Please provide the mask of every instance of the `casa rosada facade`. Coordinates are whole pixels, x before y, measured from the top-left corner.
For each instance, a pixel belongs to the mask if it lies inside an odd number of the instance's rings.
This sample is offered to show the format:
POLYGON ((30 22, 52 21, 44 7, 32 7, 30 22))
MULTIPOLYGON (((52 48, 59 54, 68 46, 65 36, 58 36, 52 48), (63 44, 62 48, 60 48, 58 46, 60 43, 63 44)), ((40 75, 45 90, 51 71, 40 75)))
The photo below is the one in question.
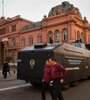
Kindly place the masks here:
POLYGON ((17 62, 17 59, 18 51, 23 48, 36 44, 42 43, 46 43, 51 41, 56 42, 65 42, 69 43, 74 42, 78 40, 80 40, 84 43, 86 44, 90 44, 90 24, 86 18, 87 17, 82 18, 82 16, 78 8, 74 7, 73 5, 66 1, 64 2, 61 3, 61 4, 54 7, 49 11, 48 16, 45 15, 42 19, 41 21, 36 22, 30 21, 20 17, 19 15, 12 18, 9 18, 5 19, 5 17, 1 17, 0 20, 0 64, 2 64, 5 58, 8 57, 12 57, 13 62, 17 62))

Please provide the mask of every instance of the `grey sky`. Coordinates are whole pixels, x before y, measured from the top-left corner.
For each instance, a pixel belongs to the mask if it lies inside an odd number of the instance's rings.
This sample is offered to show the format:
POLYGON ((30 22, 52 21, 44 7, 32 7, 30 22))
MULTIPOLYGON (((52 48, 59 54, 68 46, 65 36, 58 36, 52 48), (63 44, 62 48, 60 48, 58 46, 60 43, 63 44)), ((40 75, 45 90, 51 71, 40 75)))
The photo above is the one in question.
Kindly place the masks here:
MULTIPOLYGON (((72 4, 76 7, 79 8, 80 11, 83 17, 87 17, 87 18, 90 23, 90 11, 89 13, 90 9, 90 0, 4 0, 4 15, 6 18, 9 17, 13 17, 17 15, 21 15, 21 17, 22 17, 29 20, 33 21, 37 21, 42 20, 42 19, 44 15, 48 15, 49 12, 51 8, 62 3, 63 1, 67 1, 72 4)), ((2 16, 2 0, 0 0, 0 16, 2 16)))

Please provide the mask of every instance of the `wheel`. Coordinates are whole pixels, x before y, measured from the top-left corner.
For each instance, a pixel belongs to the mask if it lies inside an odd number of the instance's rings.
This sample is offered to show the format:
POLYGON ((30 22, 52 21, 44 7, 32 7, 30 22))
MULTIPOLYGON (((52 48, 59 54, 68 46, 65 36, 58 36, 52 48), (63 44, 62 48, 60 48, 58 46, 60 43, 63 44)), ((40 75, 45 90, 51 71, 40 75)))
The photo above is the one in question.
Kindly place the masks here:
POLYGON ((34 82, 30 82, 32 86, 37 87, 41 86, 41 84, 39 83, 34 82))
POLYGON ((68 84, 63 84, 62 86, 62 90, 64 90, 68 89, 70 85, 69 86, 69 82, 68 84))
POLYGON ((90 76, 88 76, 89 81, 90 80, 90 76))
POLYGON ((75 81, 71 83, 71 86, 75 86, 78 85, 78 81, 75 81))
POLYGON ((25 80, 26 83, 29 83, 29 80, 25 80))

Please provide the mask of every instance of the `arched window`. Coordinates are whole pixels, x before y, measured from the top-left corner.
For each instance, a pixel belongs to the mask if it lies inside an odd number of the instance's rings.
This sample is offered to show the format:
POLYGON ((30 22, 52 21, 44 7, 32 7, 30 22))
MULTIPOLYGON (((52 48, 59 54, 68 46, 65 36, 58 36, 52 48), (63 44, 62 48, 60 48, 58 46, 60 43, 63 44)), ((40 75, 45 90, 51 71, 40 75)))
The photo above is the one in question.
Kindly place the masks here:
POLYGON ((21 47, 24 47, 25 45, 25 38, 22 38, 21 41, 21 47))
POLYGON ((29 45, 29 46, 33 45, 33 37, 31 35, 29 38, 29 43, 28 41, 29 45))
POLYGON ((80 33, 81 32, 77 31, 77 40, 79 40, 81 38, 80 33))
POLYGON ((48 34, 48 42, 52 43, 53 41, 53 33, 50 31, 48 34))
POLYGON ((55 42, 60 42, 60 32, 57 30, 55 33, 55 42))
POLYGON ((42 43, 42 35, 38 35, 37 38, 37 43, 42 43))
POLYGON ((82 32, 80 38, 83 43, 84 41, 84 36, 82 32))
POLYGON ((78 30, 77 33, 77 42, 83 42, 84 40, 83 33, 80 33, 78 30))
POLYGON ((63 38, 64 42, 66 40, 68 40, 68 31, 65 27, 63 30, 63 38))

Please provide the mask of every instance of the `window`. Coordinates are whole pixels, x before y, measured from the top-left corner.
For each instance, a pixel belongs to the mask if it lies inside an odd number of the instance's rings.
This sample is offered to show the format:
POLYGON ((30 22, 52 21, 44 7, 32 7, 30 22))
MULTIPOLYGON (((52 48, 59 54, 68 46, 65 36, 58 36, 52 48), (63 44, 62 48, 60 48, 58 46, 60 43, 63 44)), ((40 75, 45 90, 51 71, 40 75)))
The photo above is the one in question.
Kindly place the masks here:
POLYGON ((25 38, 22 38, 21 41, 21 46, 24 47, 25 45, 25 38))
POLYGON ((68 40, 68 31, 65 27, 65 29, 63 29, 63 40, 68 40))
POLYGON ((16 25, 13 25, 12 28, 12 32, 16 31, 16 25))
POLYGON ((78 31, 77 32, 77 42, 83 42, 84 40, 83 34, 78 31))
POLYGON ((82 42, 84 42, 84 36, 82 32, 80 37, 82 42))
POLYGON ((55 42, 60 42, 60 33, 61 32, 57 31, 55 33, 55 42))
POLYGON ((33 37, 31 37, 33 36, 29 37, 29 46, 33 45, 33 37))
POLYGON ((2 28, 1 30, 0 28, 0 35, 6 34, 6 28, 2 28))
POLYGON ((9 31, 9 27, 8 25, 6 29, 7 33, 11 32, 9 31))
POLYGON ((51 31, 48 33, 48 42, 52 43, 53 41, 53 35, 51 31))
POLYGON ((40 35, 38 35, 37 39, 37 43, 42 43, 42 36, 40 35))
POLYGON ((15 47, 16 45, 16 39, 14 37, 11 42, 12 43, 12 47, 15 47))
POLYGON ((80 38, 80 34, 78 30, 77 35, 77 40, 81 39, 80 38))

